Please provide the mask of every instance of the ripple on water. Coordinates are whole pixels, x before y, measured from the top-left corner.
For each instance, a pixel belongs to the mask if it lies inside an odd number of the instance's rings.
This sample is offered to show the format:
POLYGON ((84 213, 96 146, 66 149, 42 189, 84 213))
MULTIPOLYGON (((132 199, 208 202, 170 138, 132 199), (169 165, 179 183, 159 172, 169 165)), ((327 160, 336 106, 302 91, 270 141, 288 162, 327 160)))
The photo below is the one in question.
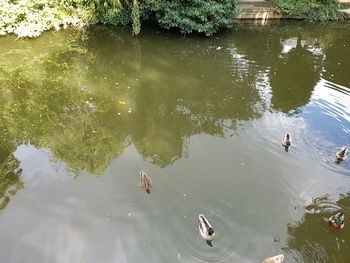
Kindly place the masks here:
POLYGON ((350 217, 350 212, 346 206, 341 204, 348 199, 348 195, 336 202, 332 201, 329 195, 328 195, 313 199, 313 203, 305 208, 307 212, 302 219, 294 225, 288 227, 289 238, 288 239, 288 245, 285 249, 289 254, 293 254, 298 257, 299 254, 304 260, 298 260, 298 262, 310 262, 314 263, 325 262, 343 262, 336 259, 341 254, 347 254, 348 248, 347 244, 345 242, 345 237, 349 235, 349 231, 346 226, 342 231, 335 230, 328 226, 328 220, 330 216, 342 211, 345 215, 345 217, 350 217))
POLYGON ((314 111, 318 111, 317 118, 311 119, 312 129, 320 129, 322 128, 323 132, 307 132, 303 141, 311 154, 310 156, 319 161, 321 165, 335 172, 349 175, 349 164, 346 162, 339 165, 336 161, 335 157, 336 153, 342 146, 350 144, 348 139, 350 132, 349 121, 350 123, 350 97, 348 96, 350 93, 350 89, 346 87, 331 82, 324 79, 321 79, 314 90, 310 107, 314 111))
POLYGON ((186 258, 190 262, 225 262, 232 257, 235 252, 236 245, 241 241, 243 233, 240 231, 240 227, 229 212, 233 210, 229 203, 222 199, 213 197, 213 204, 217 204, 214 206, 201 206, 191 211, 185 215, 171 217, 167 217, 166 227, 166 234, 162 235, 163 240, 170 246, 172 251, 177 251, 177 258, 186 258), (215 230, 216 237, 212 242, 212 247, 209 246, 204 239, 200 236, 198 228, 198 216, 200 213, 204 214, 215 230))

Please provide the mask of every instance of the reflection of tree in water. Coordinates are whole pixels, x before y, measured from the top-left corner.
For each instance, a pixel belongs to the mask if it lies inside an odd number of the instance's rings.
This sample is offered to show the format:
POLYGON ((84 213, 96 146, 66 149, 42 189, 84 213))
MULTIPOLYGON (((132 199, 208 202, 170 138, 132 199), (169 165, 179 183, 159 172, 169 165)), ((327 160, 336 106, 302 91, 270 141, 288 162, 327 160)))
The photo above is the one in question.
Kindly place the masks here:
POLYGON ((69 48, 52 53, 41 61, 41 74, 32 78, 28 75, 23 67, 15 73, 7 73, 7 77, 1 80, 1 89, 8 94, 9 100, 2 113, 6 120, 7 129, 18 142, 29 142, 39 148, 48 148, 56 158, 63 161, 76 172, 83 170, 99 174, 103 173, 113 159, 120 155, 126 146, 133 144, 143 157, 162 167, 169 165, 185 153, 184 147, 191 135, 202 133, 223 136, 226 128, 234 129, 236 120, 245 120, 258 117, 259 113, 254 110, 254 105, 259 99, 257 91, 243 87, 235 87, 229 78, 230 72, 229 68, 222 69, 222 59, 216 57, 214 50, 208 50, 206 55, 194 40, 187 43, 176 42, 179 46, 168 48, 170 40, 160 38, 164 43, 154 50, 154 42, 143 41, 128 36, 121 38, 107 29, 91 33, 93 37, 81 42, 74 42, 69 48), (197 67, 199 60, 203 67, 197 67))
MULTIPOLYGON (((6 121, 0 113, 0 210, 4 209, 10 201, 11 197, 15 195, 18 190, 22 189, 24 184, 21 179, 20 175, 22 171, 19 167, 19 161, 14 157, 13 153, 16 148, 13 144, 17 143, 10 136, 9 132, 6 126, 6 121)), ((0 96, 0 103, 4 109, 6 105, 6 103, 0 96)))
POLYGON ((324 78, 331 81, 336 79, 338 85, 339 84, 350 88, 349 68, 350 70, 350 61, 349 57, 344 54, 348 54, 349 50, 349 45, 343 43, 350 43, 350 33, 348 29, 346 29, 335 38, 325 51, 325 56, 326 54, 327 59, 324 64, 325 71, 324 78))
POLYGON ((141 154, 163 168, 182 156, 184 152, 183 147, 191 135, 201 133, 223 136, 225 128, 234 128, 236 120, 246 120, 261 116, 253 107, 260 99, 256 89, 235 83, 232 77, 231 68, 224 64, 230 60, 230 52, 218 52, 213 48, 203 49, 203 46, 209 47, 217 44, 216 40, 188 39, 181 41, 176 41, 170 36, 158 35, 152 36, 153 40, 148 42, 147 38, 142 41, 127 37, 117 41, 113 40, 113 36, 102 43, 98 41, 100 34, 107 35, 105 31, 94 32, 94 37, 87 43, 88 49, 94 52, 101 49, 101 52, 95 55, 104 66, 99 73, 100 77, 107 73, 116 74, 108 77, 114 81, 122 77, 133 89, 127 92, 133 103, 132 107, 133 111, 130 132, 133 143, 141 154), (114 49, 126 51, 124 52, 107 52, 114 49), (162 43, 155 47, 154 42, 162 43), (118 66, 121 61, 124 67, 118 66), (135 47, 133 49, 127 48, 129 46, 135 47), (122 75, 127 72, 126 76, 122 75))
MULTIPOLYGON (((0 69, 6 76, 0 79, 0 88, 1 92, 0 101, 4 106, 0 114, 4 117, 9 138, 18 142, 29 142, 39 148, 48 148, 56 158, 63 161, 76 172, 84 170, 98 174, 102 174, 112 159, 119 156, 127 146, 134 145, 142 156, 161 167, 165 167, 184 155, 190 136, 202 133, 219 136, 224 136, 227 129, 235 129, 237 121, 261 117, 261 110, 255 107, 262 102, 256 87, 257 77, 261 72, 260 65, 271 66, 270 75, 273 94, 272 101, 275 108, 286 112, 307 103, 318 76, 315 66, 317 59, 300 45, 280 59, 281 47, 280 39, 289 36, 285 31, 260 34, 254 38, 255 31, 247 31, 238 38, 205 39, 193 37, 179 40, 179 36, 147 33, 141 38, 135 38, 115 32, 109 28, 97 28, 78 35, 74 33, 64 41, 60 39, 38 38, 39 45, 46 45, 46 41, 60 43, 57 48, 43 55, 41 50, 22 46, 31 56, 11 69, 0 61, 0 69), (230 52, 234 47, 247 58, 242 63, 250 62, 247 68, 235 64, 240 61, 233 59, 230 52), (302 74, 305 81, 301 85, 299 81, 292 82, 302 74), (291 90, 284 89, 287 81, 289 86, 291 90), (39 68, 34 75, 33 68, 39 68)), ((10 60, 6 56, 3 61, 10 60)))
POLYGON ((190 136, 202 133, 224 137, 226 130, 235 129, 237 121, 259 118, 262 110, 255 107, 262 103, 256 85, 262 66, 271 67, 269 74, 273 94, 272 101, 274 107, 285 112, 295 109, 307 103, 318 77, 315 65, 319 61, 299 43, 296 48, 281 58, 281 39, 286 39, 298 30, 273 31, 269 34, 247 31, 238 38, 203 39, 194 37, 178 40, 178 36, 148 33, 139 39, 117 33, 107 28, 98 28, 82 34, 76 33, 62 39, 58 33, 37 39, 38 45, 24 41, 14 43, 19 46, 0 56, 0 102, 2 106, 0 114, 0 138, 13 149, 0 162, 0 195, 3 208, 8 203, 10 196, 23 186, 20 176, 19 164, 12 154, 20 143, 30 143, 39 148, 48 148, 55 158, 64 162, 76 173, 85 170, 91 173, 102 174, 113 159, 121 155, 126 146, 133 145, 144 158, 161 167, 169 165, 184 155, 190 136), (237 48, 236 52, 244 56, 243 60, 233 59, 231 51, 237 48), (301 85, 297 80, 301 74, 305 81, 301 85), (43 51, 42 46, 48 47, 43 51))
MULTIPOLYGON (((281 52, 282 48, 280 39, 284 37, 285 33, 280 31, 274 31, 270 28, 266 30, 261 30, 261 26, 256 29, 242 30, 239 37, 233 39, 234 44, 237 48, 238 53, 244 55, 248 59, 255 62, 259 65, 270 66, 275 64, 279 60, 279 56, 281 52)), ((291 32, 288 33, 287 36, 290 36, 291 32)))
POLYGON ((10 201, 11 197, 15 195, 18 190, 22 189, 24 184, 21 179, 20 175, 22 171, 19 167, 19 162, 13 155, 11 151, 9 151, 5 144, 0 144, 1 151, 0 156, 0 210, 6 208, 6 207, 10 201))
POLYGON ((304 216, 300 221, 293 225, 288 225, 288 241, 285 250, 293 255, 297 258, 302 258, 296 262, 315 263, 342 263, 350 261, 350 257, 349 242, 348 238, 350 234, 350 230, 349 225, 345 225, 344 229, 340 231, 329 227, 327 221, 330 216, 340 211, 344 212, 346 217, 350 218, 350 193, 342 196, 336 203, 332 203, 327 196, 320 198, 314 200, 313 204, 306 207, 306 212, 304 216))
POLYGON ((327 42, 327 37, 333 33, 326 26, 320 27, 303 25, 302 33, 300 27, 300 23, 294 25, 289 23, 288 26, 279 25, 266 29, 261 30, 261 28, 249 30, 243 30, 239 38, 234 39, 234 42, 237 47, 238 53, 243 54, 249 59, 260 65, 268 67, 268 76, 272 91, 271 105, 275 109, 287 113, 300 107, 308 103, 315 85, 319 81, 322 62, 322 55, 316 55, 308 49, 320 49, 323 37, 327 42), (285 41, 290 41, 295 42, 296 46, 292 47, 290 51, 284 54, 282 49, 285 41))
MULTIPOLYGON (((4 86, 13 99, 13 103, 8 106, 2 113, 6 120, 7 130, 11 131, 11 135, 18 142, 28 142, 39 148, 48 148, 56 158, 67 163, 70 168, 77 172, 85 170, 95 173, 103 173, 110 161, 121 153, 125 146, 124 139, 127 135, 123 134, 123 129, 107 129, 111 127, 103 127, 104 123, 104 119, 100 117, 101 111, 91 109, 86 101, 89 99, 89 93, 78 88, 74 85, 70 85, 58 80, 62 75, 55 76, 51 74, 46 75, 41 82, 32 81, 22 72, 15 75, 7 81, 2 82, 4 86)), ((56 66, 58 67, 68 61, 60 61, 56 66)), ((52 61, 50 61, 46 67, 52 67, 52 61)), ((67 73, 63 69, 62 74, 67 73)))
POLYGON ((286 113, 290 111, 298 108, 308 103, 310 99, 313 90, 319 78, 319 69, 317 69, 317 63, 319 62, 313 54, 301 45, 301 35, 298 38, 296 47, 289 52, 280 59, 278 61, 275 65, 275 69, 271 72, 270 79, 272 90, 272 100, 271 98, 272 107, 286 113))

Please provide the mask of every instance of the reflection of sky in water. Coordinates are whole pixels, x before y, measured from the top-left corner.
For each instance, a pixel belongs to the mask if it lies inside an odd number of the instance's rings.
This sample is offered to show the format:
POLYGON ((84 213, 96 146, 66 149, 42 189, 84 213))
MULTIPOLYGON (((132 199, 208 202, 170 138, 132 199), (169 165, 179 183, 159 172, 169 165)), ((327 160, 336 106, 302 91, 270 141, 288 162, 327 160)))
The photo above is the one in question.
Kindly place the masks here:
POLYGON ((349 133, 349 127, 345 127, 350 121, 350 88, 345 87, 329 81, 321 79, 317 84, 313 91, 310 104, 307 106, 317 108, 318 107, 322 114, 325 114, 329 119, 333 119, 341 123, 344 127, 343 131, 349 133))
MULTIPOLYGON (((324 56, 324 54, 322 46, 319 44, 317 39, 311 39, 307 40, 301 40, 300 43, 303 48, 305 48, 313 54, 319 56, 324 56)), ((291 38, 281 41, 282 49, 281 53, 283 54, 287 54, 288 53, 293 49, 297 47, 298 39, 299 38, 291 38)))
POLYGON ((50 183, 54 180, 63 181, 70 180, 68 176, 66 176, 68 171, 65 164, 61 162, 53 160, 50 151, 43 149, 38 150, 34 146, 28 145, 20 145, 13 154, 20 162, 20 168, 24 171, 21 176, 25 183, 25 188, 30 188, 38 184, 44 185, 50 183))
POLYGON ((282 40, 282 44, 281 42, 283 49, 282 47, 282 51, 281 53, 285 54, 287 53, 297 46, 297 40, 299 39, 295 38, 289 38, 291 39, 287 39, 283 41, 282 40))
POLYGON ((304 140, 309 149, 308 152, 320 161, 321 165, 324 165, 330 169, 343 174, 350 175, 349 171, 350 167, 349 162, 344 162, 339 166, 334 164, 335 153, 343 146, 350 145, 349 135, 350 127, 350 97, 345 93, 350 92, 348 88, 328 81, 324 79, 320 79, 314 89, 309 104, 301 108, 301 114, 298 115, 303 118, 307 124, 309 131, 305 136, 304 140))

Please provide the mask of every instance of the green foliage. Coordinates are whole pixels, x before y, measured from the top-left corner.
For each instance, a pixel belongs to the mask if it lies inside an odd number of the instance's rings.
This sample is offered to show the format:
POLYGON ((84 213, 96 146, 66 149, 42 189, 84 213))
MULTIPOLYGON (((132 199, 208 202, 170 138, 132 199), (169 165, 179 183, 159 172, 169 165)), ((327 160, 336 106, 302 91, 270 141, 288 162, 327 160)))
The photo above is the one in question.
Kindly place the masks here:
POLYGON ((132 15, 133 34, 136 35, 138 35, 139 34, 141 29, 140 18, 140 13, 138 0, 134 0, 133 2, 132 15))
POLYGON ((281 12, 290 17, 303 19, 314 20, 326 21, 331 20, 340 20, 345 18, 345 14, 339 11, 339 6, 336 0, 272 0, 277 6, 281 12))
POLYGON ((52 1, 34 0, 24 0, 14 3, 8 0, 4 0, 0 5, 0 34, 14 33, 22 37, 36 37, 46 30, 54 29, 58 30, 69 25, 76 26, 82 26, 98 23, 115 25, 119 26, 124 25, 132 25, 133 33, 135 35, 139 34, 141 27, 141 22, 145 22, 149 21, 158 23, 162 27, 167 29, 176 28, 183 33, 199 32, 209 36, 215 33, 221 28, 227 28, 232 26, 234 16, 238 14, 235 6, 239 0, 172 0, 168 1, 158 0, 59 0, 52 1))
MULTIPOLYGON (((73 26, 79 27, 84 25, 82 18, 83 16, 87 16, 85 10, 77 9, 73 12, 68 13, 68 9, 66 10, 59 5, 58 3, 49 1, 39 0, 28 0, 14 1, 4 0, 0 2, 0 35, 11 34, 15 34, 21 37, 37 37, 44 31, 52 29, 58 30, 62 27, 73 26)), ((68 8, 64 4, 63 7, 68 8)))
POLYGON ((339 9, 349 9, 350 7, 350 3, 339 3, 339 9))
POLYGON ((132 24, 134 36, 140 33, 141 25, 141 21, 150 21, 158 23, 162 27, 166 29, 177 28, 183 33, 199 32, 209 36, 215 33, 221 28, 227 28, 232 26, 234 22, 233 19, 237 14, 235 7, 239 0, 173 0, 169 1, 155 0, 146 0, 142 1, 134 0, 125 0, 121 1, 111 0, 91 0, 85 3, 89 2, 96 10, 96 15, 99 21, 104 24, 123 25, 132 24))
POLYGON ((233 26, 233 19, 237 14, 235 7, 238 1, 234 0, 193 0, 187 1, 183 0, 161 1, 147 0, 145 4, 151 7, 150 9, 154 12, 155 19, 161 27, 168 29, 173 28, 179 28, 180 32, 185 33, 191 33, 195 31, 209 36, 216 32, 221 28, 227 28, 233 26))

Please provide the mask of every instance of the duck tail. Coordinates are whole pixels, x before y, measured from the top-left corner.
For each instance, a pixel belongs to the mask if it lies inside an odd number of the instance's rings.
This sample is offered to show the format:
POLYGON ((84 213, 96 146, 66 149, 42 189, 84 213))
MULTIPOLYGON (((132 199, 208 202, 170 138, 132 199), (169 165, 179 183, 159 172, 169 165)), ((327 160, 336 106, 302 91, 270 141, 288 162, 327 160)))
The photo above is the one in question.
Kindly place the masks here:
POLYGON ((211 226, 208 221, 203 214, 200 214, 199 217, 199 221, 203 223, 205 226, 209 228, 210 226, 211 228, 211 226))

